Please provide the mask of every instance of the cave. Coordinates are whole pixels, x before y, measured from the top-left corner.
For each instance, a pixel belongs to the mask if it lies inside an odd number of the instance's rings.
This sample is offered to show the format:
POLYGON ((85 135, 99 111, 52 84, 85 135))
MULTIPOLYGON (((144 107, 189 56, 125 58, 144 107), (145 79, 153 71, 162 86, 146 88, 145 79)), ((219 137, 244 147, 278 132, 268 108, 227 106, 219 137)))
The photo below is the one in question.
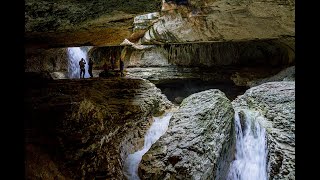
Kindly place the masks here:
POLYGON ((224 92, 229 99, 232 100, 236 98, 239 95, 243 94, 248 88, 249 87, 243 86, 237 86, 233 83, 221 83, 214 81, 204 81, 200 79, 186 79, 188 78, 184 79, 170 80, 169 82, 165 82, 157 83, 156 86, 161 89, 161 91, 165 94, 168 99, 174 103, 179 104, 183 101, 182 100, 192 94, 194 94, 205 90, 214 89, 218 89, 224 92))
POLYGON ((46 1, 27 0, 25 4, 25 23, 24 96, 24 125, 25 179, 206 179, 216 179, 220 180, 241 178, 248 179, 294 179, 295 173, 294 153, 295 109, 295 55, 294 2, 286 0, 280 3, 275 1, 218 1, 212 0, 201 2, 196 0, 108 1, 46 1), (84 78, 80 78, 79 61, 82 57, 86 61, 84 78), (93 77, 89 77, 89 59, 93 60, 93 77), (124 62, 124 76, 121 76, 120 59, 124 62), (287 143, 285 148, 278 145, 283 142, 287 143), (249 171, 252 165, 257 171, 249 171), (112 75, 103 75, 106 71, 112 75))

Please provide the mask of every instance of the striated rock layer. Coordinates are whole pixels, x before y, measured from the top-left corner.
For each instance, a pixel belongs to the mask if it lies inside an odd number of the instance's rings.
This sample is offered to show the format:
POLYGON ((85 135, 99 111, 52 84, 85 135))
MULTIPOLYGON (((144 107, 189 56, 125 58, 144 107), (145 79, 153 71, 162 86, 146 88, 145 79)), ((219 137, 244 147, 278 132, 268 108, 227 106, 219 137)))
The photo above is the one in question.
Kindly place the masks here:
POLYGON ((147 49, 137 49, 129 48, 125 55, 128 65, 132 67, 158 66, 174 65, 188 67, 207 67, 231 65, 246 66, 285 66, 293 64, 295 60, 295 50, 294 43, 295 39, 291 36, 286 38, 238 41, 216 42, 190 43, 180 43, 161 45, 153 46, 147 49))
POLYGON ((295 37, 295 1, 287 0, 275 0, 265 1, 255 0, 251 1, 239 0, 235 1, 225 0, 209 0, 201 1, 197 0, 181 1, 142 0, 138 1, 114 0, 105 1, 99 0, 93 2, 89 1, 75 1, 61 0, 55 1, 47 0, 43 1, 33 0, 27 0, 25 3, 25 34, 27 47, 46 47, 89 46, 119 45, 124 39, 128 39, 134 42, 139 42, 143 44, 151 44, 185 42, 222 41, 278 38, 284 36, 295 37))
POLYGON ((182 42, 217 41, 249 39, 260 39, 277 38, 283 36, 295 36, 295 2, 288 0, 278 0, 262 1, 258 0, 248 1, 240 0, 236 1, 222 0, 208 0, 204 1, 190 0, 188 4, 180 5, 178 3, 164 2, 162 6, 162 15, 154 25, 147 31, 142 39, 142 43, 167 43, 182 42))
POLYGON ((172 116, 167 132, 159 139, 143 157, 139 167, 139 176, 143 179, 213 179, 215 176, 214 172, 220 171, 219 176, 223 176, 223 173, 227 171, 229 162, 231 161, 234 148, 233 142, 235 137, 234 131, 233 120, 234 112, 230 101, 222 92, 216 89, 209 90, 194 94, 183 100, 178 111, 172 116), (218 164, 218 159, 223 160, 227 165, 218 164), (222 153, 227 156, 221 156, 222 153))
POLYGON ((38 80, 32 77, 32 81, 26 77, 25 82, 24 110, 26 159, 25 160, 25 170, 27 179, 114 179, 123 179, 122 169, 124 160, 128 154, 132 153, 143 147, 144 135, 152 120, 152 116, 162 113, 172 105, 162 93, 160 90, 147 80, 118 78, 108 79, 60 80, 41 79, 38 75, 38 80))
POLYGON ((247 110, 256 111, 264 117, 259 119, 260 124, 265 128, 267 133, 268 155, 268 179, 295 179, 295 81, 281 81, 279 82, 271 82, 265 83, 247 90, 245 94, 239 97, 232 102, 235 111, 247 110))
POLYGON ((41 47, 45 48, 52 47, 84 46, 107 45, 117 45, 121 43, 124 38, 128 38, 132 32, 134 19, 135 16, 149 12, 159 11, 161 7, 161 0, 136 0, 132 1, 122 0, 101 0, 89 1, 79 0, 75 1, 65 0, 40 0, 25 0, 25 37, 26 47, 36 48, 41 47))

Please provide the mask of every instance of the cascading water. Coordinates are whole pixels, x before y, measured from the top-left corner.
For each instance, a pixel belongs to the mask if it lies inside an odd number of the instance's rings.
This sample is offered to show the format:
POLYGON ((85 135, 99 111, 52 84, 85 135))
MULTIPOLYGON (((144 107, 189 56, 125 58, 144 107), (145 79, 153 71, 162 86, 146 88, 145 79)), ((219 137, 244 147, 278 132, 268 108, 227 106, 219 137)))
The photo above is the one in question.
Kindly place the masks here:
POLYGON ((87 53, 89 49, 90 48, 82 47, 69 47, 68 50, 68 55, 69 59, 68 66, 68 77, 71 78, 80 78, 80 71, 79 62, 81 59, 82 58, 84 59, 86 63, 85 66, 85 76, 83 77, 87 78, 91 76, 88 73, 88 60, 87 53))
POLYGON ((144 145, 143 149, 129 155, 126 159, 124 163, 124 173, 126 177, 130 180, 140 180, 140 179, 138 175, 138 167, 143 155, 151 148, 151 145, 155 143, 166 131, 168 127, 170 118, 171 118, 173 113, 169 112, 160 117, 154 117, 154 121, 150 128, 147 132, 145 136, 144 145))
POLYGON ((267 148, 265 136, 266 134, 265 129, 260 126, 259 122, 257 122, 259 118, 263 118, 258 112, 250 111, 243 111, 244 115, 245 121, 243 129, 242 129, 239 116, 237 112, 235 114, 236 136, 236 151, 235 160, 231 164, 227 179, 230 180, 267 180, 267 148))

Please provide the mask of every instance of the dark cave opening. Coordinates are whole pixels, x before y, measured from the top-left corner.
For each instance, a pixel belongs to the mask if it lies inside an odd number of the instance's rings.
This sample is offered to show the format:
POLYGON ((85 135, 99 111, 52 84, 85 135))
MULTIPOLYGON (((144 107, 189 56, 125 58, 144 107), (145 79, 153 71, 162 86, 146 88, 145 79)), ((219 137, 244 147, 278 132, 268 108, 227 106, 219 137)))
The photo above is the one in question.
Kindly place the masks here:
POLYGON ((166 0, 167 3, 172 2, 178 5, 188 5, 188 3, 189 5, 188 0, 166 0))
POLYGON ((225 94, 231 101, 233 100, 239 95, 243 94, 248 88, 249 87, 243 86, 238 86, 233 83, 229 82, 203 81, 205 80, 189 78, 187 79, 177 79, 164 82, 158 83, 156 85, 160 90, 161 88, 162 93, 166 95, 168 99, 169 100, 175 104, 180 104, 184 98, 185 98, 192 94, 206 90, 213 89, 218 89, 225 93, 225 94))

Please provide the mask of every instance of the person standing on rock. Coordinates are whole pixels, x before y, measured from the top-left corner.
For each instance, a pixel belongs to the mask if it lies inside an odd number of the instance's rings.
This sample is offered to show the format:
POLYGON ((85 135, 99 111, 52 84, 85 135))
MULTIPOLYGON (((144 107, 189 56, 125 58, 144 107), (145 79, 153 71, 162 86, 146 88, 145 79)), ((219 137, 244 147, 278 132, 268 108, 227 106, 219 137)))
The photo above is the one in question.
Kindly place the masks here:
POLYGON ((93 62, 92 58, 89 58, 88 67, 88 72, 91 78, 93 77, 92 70, 93 66, 93 62))
POLYGON ((79 60, 80 72, 80 78, 84 78, 85 72, 85 65, 86 63, 84 59, 82 57, 80 61, 79 60))

